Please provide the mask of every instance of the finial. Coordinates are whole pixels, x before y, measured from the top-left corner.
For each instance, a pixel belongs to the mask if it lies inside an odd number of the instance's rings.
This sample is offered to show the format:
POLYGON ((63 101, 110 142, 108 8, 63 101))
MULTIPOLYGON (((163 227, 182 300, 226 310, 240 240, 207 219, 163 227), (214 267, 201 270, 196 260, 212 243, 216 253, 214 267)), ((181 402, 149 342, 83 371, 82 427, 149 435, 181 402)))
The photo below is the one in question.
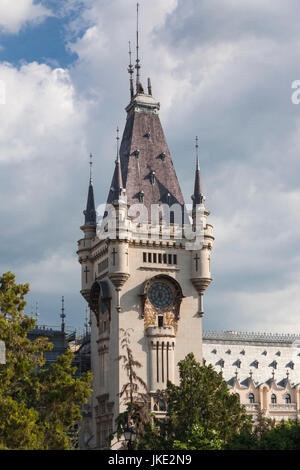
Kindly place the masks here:
POLYGON ((116 163, 118 163, 120 159, 119 152, 119 139, 120 141, 119 132, 119 127, 117 127, 116 132, 117 149, 117 154, 116 163))
POLYGON ((196 170, 197 170, 201 169, 199 167, 199 160, 198 147, 199 149, 198 141, 198 137, 197 135, 195 139, 196 143, 195 145, 196 151, 196 170))
POLYGON ((135 64, 136 72, 136 92, 139 93, 140 78, 140 74, 139 71, 141 67, 140 65, 139 54, 139 10, 139 3, 137 3, 137 20, 136 39, 136 66, 135 64))
POLYGON ((132 55, 131 48, 131 43, 129 40, 129 61, 128 72, 130 75, 130 92, 131 100, 133 99, 134 93, 133 79, 134 67, 133 68, 131 56, 132 55))
POLYGON ((90 155, 90 164, 89 162, 90 168, 90 184, 92 184, 92 168, 93 162, 92 160, 93 156, 91 152, 90 155))
POLYGON ((64 296, 62 296, 62 303, 61 314, 60 316, 62 320, 61 327, 61 331, 64 332, 65 330, 65 324, 64 319, 66 315, 65 316, 64 310, 65 312, 64 305, 64 296))
POLYGON ((148 93, 151 97, 152 95, 152 89, 150 77, 148 79, 148 93))

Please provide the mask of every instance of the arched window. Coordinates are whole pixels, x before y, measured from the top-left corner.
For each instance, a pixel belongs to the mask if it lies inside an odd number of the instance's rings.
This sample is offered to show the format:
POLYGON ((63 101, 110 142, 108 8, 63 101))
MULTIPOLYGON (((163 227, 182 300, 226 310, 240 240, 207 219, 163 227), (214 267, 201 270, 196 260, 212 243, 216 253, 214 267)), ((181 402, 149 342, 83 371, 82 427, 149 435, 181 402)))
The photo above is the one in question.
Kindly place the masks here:
POLYGON ((166 406, 164 401, 163 400, 159 400, 158 407, 159 405, 159 411, 166 411, 166 406))
POLYGON ((255 394, 251 393, 249 395, 249 403, 254 403, 255 402, 254 399, 254 395, 255 394))
POLYGON ((291 402, 291 398, 290 394, 287 393, 285 396, 285 402, 286 404, 290 404, 291 402))
POLYGON ((277 403, 277 399, 275 394, 272 394, 271 397, 271 402, 272 404, 276 404, 277 403))

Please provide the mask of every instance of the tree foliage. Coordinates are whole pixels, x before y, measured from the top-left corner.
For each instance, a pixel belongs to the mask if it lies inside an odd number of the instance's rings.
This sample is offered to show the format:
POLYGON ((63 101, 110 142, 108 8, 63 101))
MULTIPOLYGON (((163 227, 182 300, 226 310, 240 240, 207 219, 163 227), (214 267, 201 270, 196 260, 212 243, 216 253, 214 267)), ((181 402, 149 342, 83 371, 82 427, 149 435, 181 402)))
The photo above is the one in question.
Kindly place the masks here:
POLYGON ((276 425, 270 422, 266 422, 263 428, 258 433, 256 428, 253 432, 245 432, 235 436, 227 447, 229 450, 300 450, 300 425, 299 421, 294 421, 290 420, 286 422, 282 420, 279 424, 276 425))
POLYGON ((58 358, 56 362, 45 368, 44 352, 53 348, 47 338, 38 338, 32 342, 28 339, 28 333, 35 325, 36 321, 25 314, 24 309, 26 305, 25 297, 29 290, 29 284, 16 284, 14 275, 8 271, 0 279, 0 337, 6 344, 6 364, 1 366, 0 373, 0 449, 70 449, 72 440, 72 431, 81 418, 81 404, 86 403, 91 391, 91 373, 84 374, 79 380, 74 378, 75 369, 72 365, 73 353, 69 350, 58 358))
POLYGON ((221 373, 217 373, 211 366, 202 366, 195 358, 191 352, 185 359, 179 362, 180 383, 178 387, 169 381, 165 393, 165 398, 168 404, 168 408, 165 420, 156 424, 148 433, 140 444, 140 448, 148 448, 148 442, 152 441, 156 449, 219 449, 229 442, 235 433, 251 429, 251 420, 236 396, 230 393, 221 373))

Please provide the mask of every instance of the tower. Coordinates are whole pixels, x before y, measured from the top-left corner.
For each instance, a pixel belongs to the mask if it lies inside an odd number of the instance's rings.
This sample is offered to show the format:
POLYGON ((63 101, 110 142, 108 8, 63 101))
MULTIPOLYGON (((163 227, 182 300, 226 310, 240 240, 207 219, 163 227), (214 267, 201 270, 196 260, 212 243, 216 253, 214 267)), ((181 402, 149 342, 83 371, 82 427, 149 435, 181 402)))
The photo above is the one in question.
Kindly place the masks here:
POLYGON ((112 182, 108 192, 106 209, 101 224, 97 228, 92 181, 90 177, 87 207, 85 213, 85 223, 81 228, 84 235, 78 243, 78 255, 82 268, 82 294, 91 308, 91 360, 94 377, 92 404, 94 448, 105 448, 105 440, 114 427, 115 418, 125 407, 118 395, 127 377, 121 363, 115 359, 121 354, 121 329, 131 329, 131 346, 134 356, 142 365, 139 374, 146 383, 151 396, 151 408, 155 413, 159 408, 159 390, 165 389, 168 379, 177 384, 179 380, 177 363, 192 351, 198 360, 202 361, 202 324, 204 291, 211 281, 210 264, 210 253, 213 241, 212 226, 206 222, 209 213, 205 208, 201 185, 197 140, 196 145, 196 166, 192 213, 189 217, 159 117, 160 104, 152 95, 151 83, 148 79, 148 94, 144 93, 140 78, 140 62, 137 57, 136 93, 132 85, 133 67, 130 60, 130 104, 126 107, 127 117, 120 148, 117 133, 117 152, 112 182))

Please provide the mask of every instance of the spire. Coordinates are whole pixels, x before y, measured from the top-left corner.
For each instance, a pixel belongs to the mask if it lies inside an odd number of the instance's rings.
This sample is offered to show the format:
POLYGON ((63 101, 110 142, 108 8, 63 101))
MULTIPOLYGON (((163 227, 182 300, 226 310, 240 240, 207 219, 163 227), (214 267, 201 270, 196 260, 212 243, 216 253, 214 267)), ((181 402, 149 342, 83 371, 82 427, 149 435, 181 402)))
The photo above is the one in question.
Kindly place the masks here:
POLYGON ((89 183, 88 196, 86 210, 83 212, 85 216, 85 221, 84 225, 87 226, 96 226, 96 215, 94 197, 92 178, 92 154, 90 154, 90 176, 89 183))
POLYGON ((134 92, 133 79, 134 68, 132 64, 131 55, 131 43, 129 40, 129 61, 128 72, 130 75, 130 92, 131 100, 132 100, 134 96, 134 92))
POLYGON ((64 334, 65 330, 65 324, 64 320, 66 316, 64 312, 65 308, 64 310, 64 296, 62 296, 62 303, 61 312, 60 316, 62 320, 61 326, 61 330, 64 334))
POLYGON ((112 184, 111 190, 113 193, 113 200, 119 200, 119 198, 122 192, 123 188, 123 182, 121 166, 120 158, 119 145, 119 139, 120 141, 119 133, 119 129, 117 126, 117 134, 116 138, 117 144, 117 154, 115 162, 115 169, 112 184))
POLYGON ((92 164, 93 166, 92 158, 92 156, 93 158, 92 153, 90 153, 90 179, 89 184, 92 185, 92 164))
POLYGON ((203 196, 201 182, 200 171, 199 160, 198 147, 199 149, 198 140, 198 136, 196 136, 196 142, 195 146, 196 150, 196 166, 195 175, 194 192, 192 197, 193 203, 193 207, 194 209, 197 204, 201 204, 203 200, 203 196))
POLYGON ((144 92, 142 86, 140 82, 140 71, 141 65, 140 67, 139 52, 139 3, 137 3, 137 18, 136 37, 136 63, 135 67, 136 71, 136 93, 139 94, 139 93, 143 94, 144 92))

